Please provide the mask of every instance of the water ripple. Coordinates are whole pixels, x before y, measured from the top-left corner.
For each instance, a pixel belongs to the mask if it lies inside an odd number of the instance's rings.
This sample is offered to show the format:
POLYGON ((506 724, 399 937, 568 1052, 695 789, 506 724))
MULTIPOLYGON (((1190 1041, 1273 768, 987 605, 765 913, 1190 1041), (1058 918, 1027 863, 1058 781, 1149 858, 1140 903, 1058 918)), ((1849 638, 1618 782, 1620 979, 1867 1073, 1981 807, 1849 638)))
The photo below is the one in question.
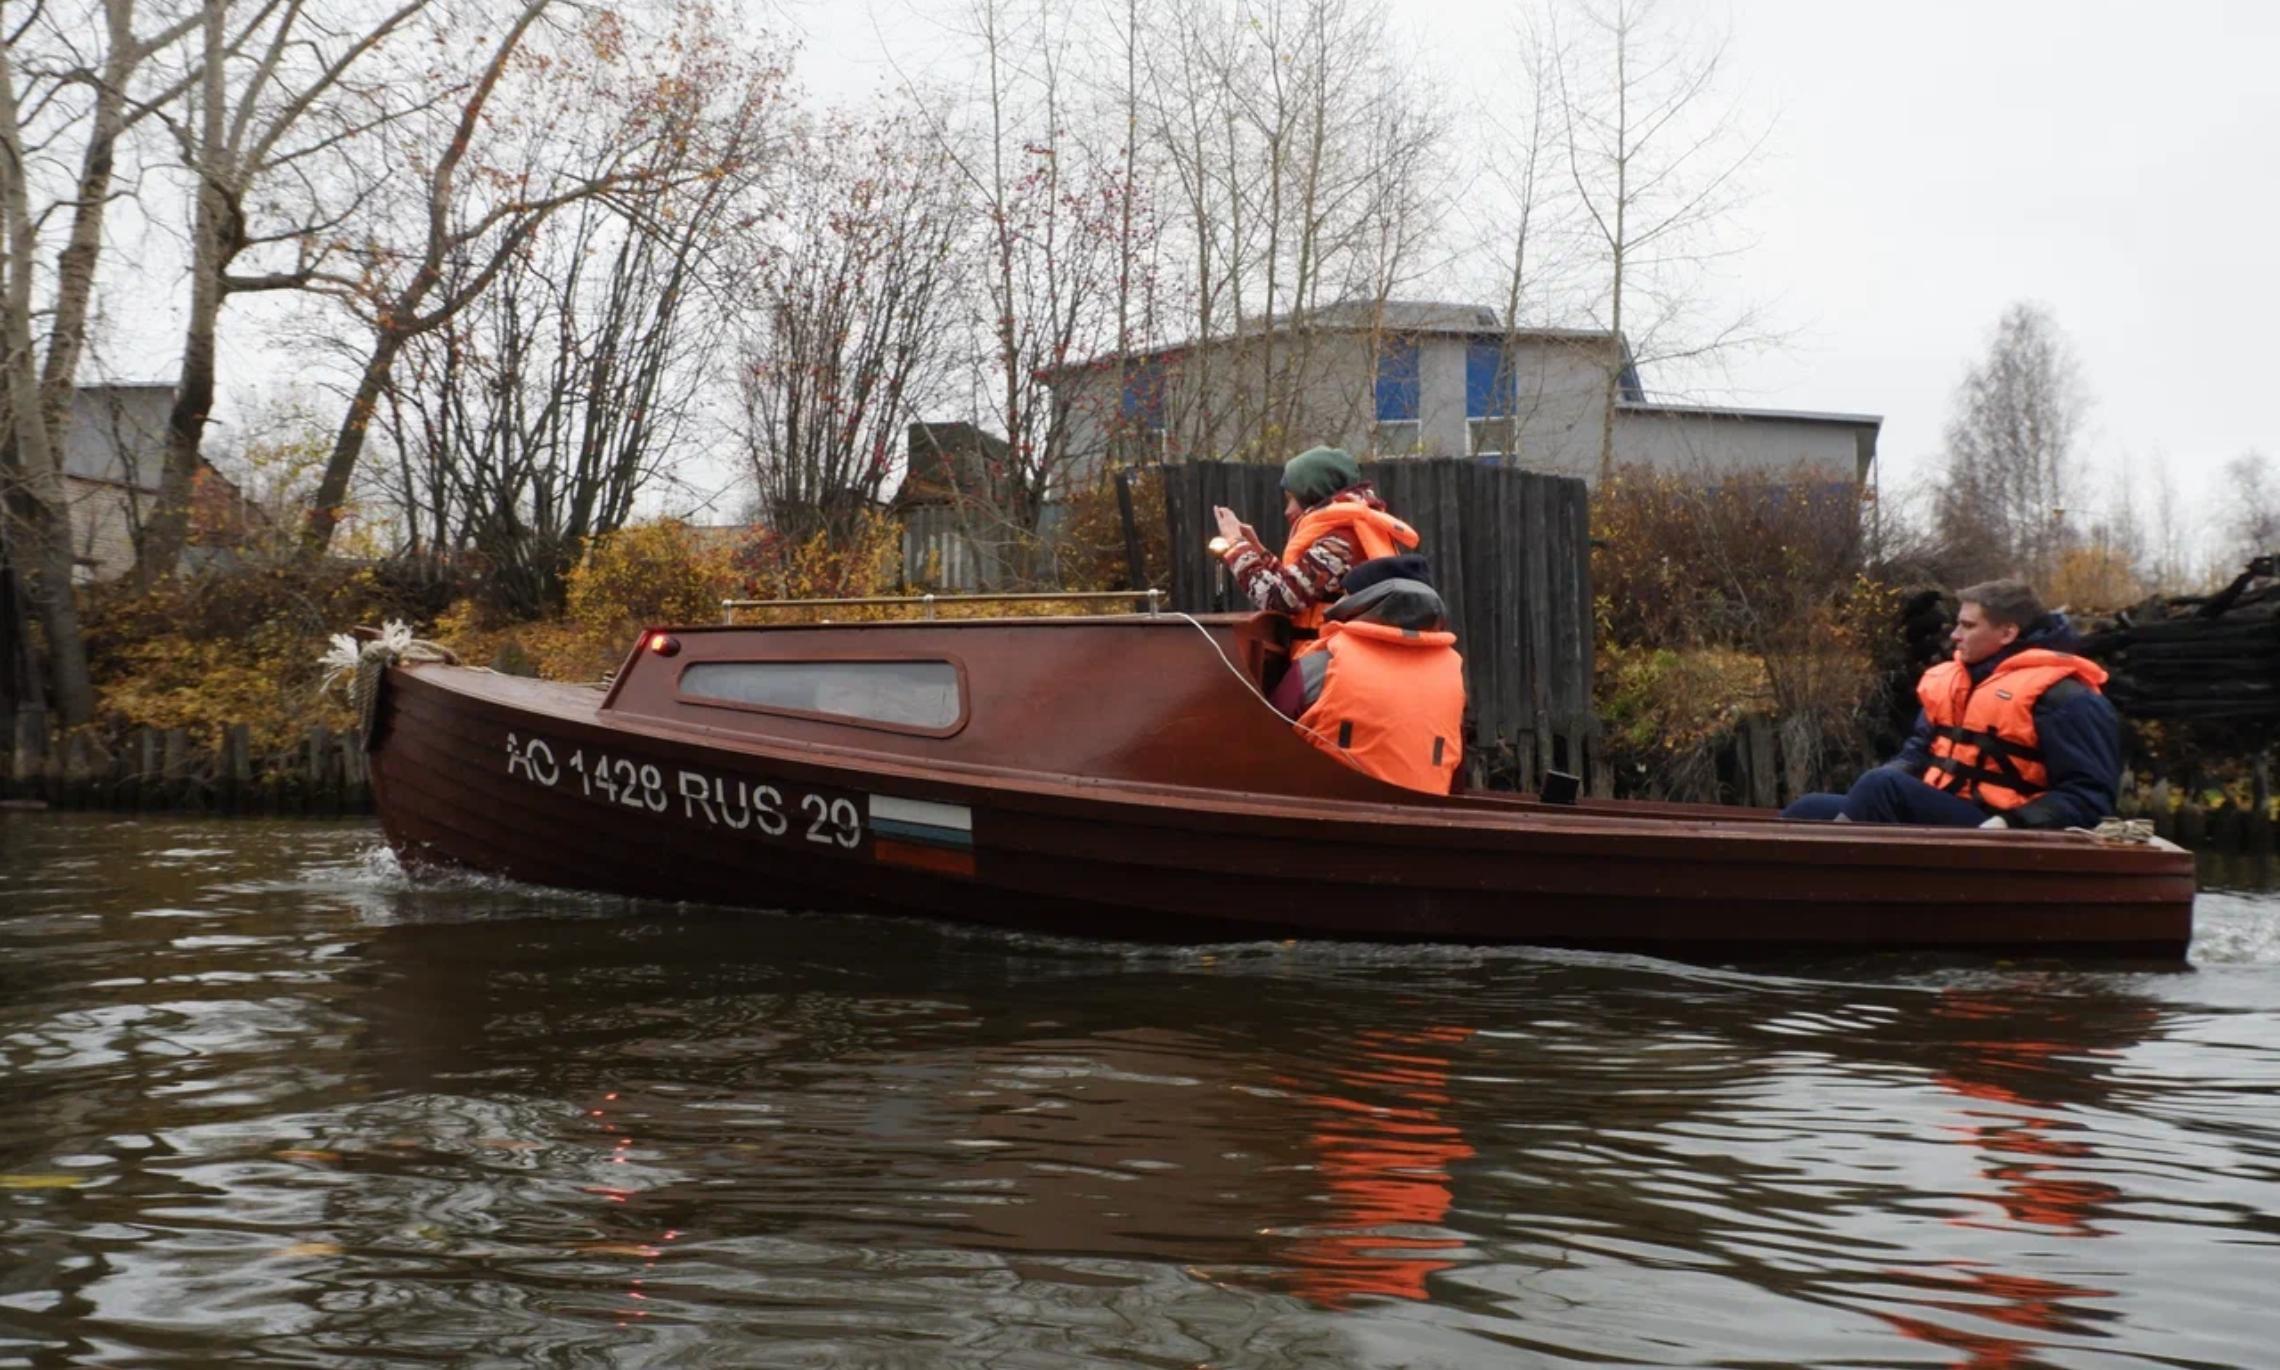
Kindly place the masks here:
POLYGON ((13 1107, 0 1116, 0 1364, 458 1362, 472 1345, 501 1362, 818 1365, 2253 1365, 2280 1328, 2267 1295, 2280 1267, 2280 900, 2236 889, 2203 896, 2194 970, 2156 972, 1869 957, 1776 967, 1698 967, 1624 955, 1283 943, 1169 949, 983 933, 882 920, 679 909, 402 872, 361 825, 153 822, 0 816, 0 1061, 13 1107))

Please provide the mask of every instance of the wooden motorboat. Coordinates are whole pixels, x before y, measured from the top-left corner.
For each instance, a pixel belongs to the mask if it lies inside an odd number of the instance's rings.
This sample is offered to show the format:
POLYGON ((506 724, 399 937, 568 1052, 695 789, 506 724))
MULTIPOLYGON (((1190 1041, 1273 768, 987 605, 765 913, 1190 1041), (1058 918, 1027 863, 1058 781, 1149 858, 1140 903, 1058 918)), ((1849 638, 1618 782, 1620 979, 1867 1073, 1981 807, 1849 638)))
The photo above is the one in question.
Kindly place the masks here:
POLYGON ((374 794, 389 841, 409 863, 458 866, 551 886, 763 908, 911 914, 1083 936, 1187 941, 1297 936, 1664 949, 1739 956, 1794 949, 1929 948, 2182 958, 2190 938, 2195 869, 2189 854, 2167 844, 2114 842, 2078 833, 1984 832, 1781 822, 1771 811, 1614 801, 1555 804, 1508 794, 1423 795, 1361 775, 1294 733, 1257 693, 1284 664, 1281 621, 1266 616, 1135 616, 676 628, 645 633, 607 688, 542 682, 436 662, 397 662, 380 675, 369 731, 374 794))

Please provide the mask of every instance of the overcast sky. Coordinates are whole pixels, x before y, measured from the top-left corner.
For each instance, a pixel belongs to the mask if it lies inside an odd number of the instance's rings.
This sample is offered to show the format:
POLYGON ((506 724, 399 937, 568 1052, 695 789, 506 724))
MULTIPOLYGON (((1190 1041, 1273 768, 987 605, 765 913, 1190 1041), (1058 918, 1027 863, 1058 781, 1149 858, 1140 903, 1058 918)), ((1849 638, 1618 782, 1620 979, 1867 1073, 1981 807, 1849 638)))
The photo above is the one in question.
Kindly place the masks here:
MULTIPOLYGON (((1733 363, 1728 403, 1882 414, 1880 458, 1888 490, 1932 469, 1955 385, 2010 301, 2043 303, 2075 347, 2092 400, 2084 442, 2102 491, 2124 464, 2168 464, 2203 511, 2218 508, 2221 464, 2252 447, 2280 459, 2274 324, 2280 312, 2280 3, 2113 4, 1938 0, 1872 6, 1815 0, 1733 0, 1728 91, 1774 128, 1734 234, 1755 246, 1733 266, 1733 291, 1768 306, 1787 344, 1733 363)), ((824 100, 855 101, 888 77, 881 45, 922 54, 936 41, 905 0, 784 0, 807 45, 797 64, 803 84, 824 100)), ((1473 0, 1395 0, 1392 11, 1465 103, 1488 100, 1516 7, 1473 0)))

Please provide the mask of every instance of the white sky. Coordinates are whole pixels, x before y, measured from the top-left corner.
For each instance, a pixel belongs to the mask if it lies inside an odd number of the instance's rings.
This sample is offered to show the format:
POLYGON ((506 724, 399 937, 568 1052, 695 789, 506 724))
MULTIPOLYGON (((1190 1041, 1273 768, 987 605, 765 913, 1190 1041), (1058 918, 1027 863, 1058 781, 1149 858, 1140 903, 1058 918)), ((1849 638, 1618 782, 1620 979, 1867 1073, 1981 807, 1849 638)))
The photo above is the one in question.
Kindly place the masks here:
MULTIPOLYGON (((2177 0, 2164 5, 1926 0, 1873 6, 1824 0, 1733 0, 1727 90, 1776 126, 1735 233, 1756 245, 1730 269, 1739 296, 1768 305, 1785 346, 1734 361, 1726 403, 1883 414, 1880 460, 1888 491, 1933 470, 1953 389, 2010 301, 2041 301, 2074 344, 2092 402, 2083 442, 2102 496, 2125 465, 2146 474, 2165 464, 2205 516, 2221 509, 2220 466, 2252 447, 2278 460, 2280 274, 2270 244, 2280 239, 2280 4, 2177 0)), ((780 0, 763 21, 802 29, 799 81, 821 99, 852 102, 890 79, 878 33, 904 56, 937 48, 909 0, 780 0)), ((1517 7, 1488 0, 1394 0, 1392 13, 1458 93, 1490 90, 1517 7)))

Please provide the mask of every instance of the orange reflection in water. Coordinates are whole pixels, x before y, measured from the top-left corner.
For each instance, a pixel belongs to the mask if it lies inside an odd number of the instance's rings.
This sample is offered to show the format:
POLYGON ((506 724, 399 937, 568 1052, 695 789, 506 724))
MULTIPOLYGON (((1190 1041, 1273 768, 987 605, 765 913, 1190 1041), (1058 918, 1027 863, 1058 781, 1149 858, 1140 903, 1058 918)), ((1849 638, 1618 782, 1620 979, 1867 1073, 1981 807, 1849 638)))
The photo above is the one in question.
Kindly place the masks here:
POLYGON ((1429 1276, 1456 1263, 1436 1256, 1463 1246, 1459 1237, 1387 1230, 1438 1227, 1451 1205, 1448 1165, 1475 1155, 1457 1128, 1442 1120, 1439 1110, 1447 1105, 1451 1050, 1472 1035, 1466 1028, 1429 1028, 1410 1031, 1370 1031, 1357 1036, 1357 1063, 1332 1071, 1333 1081, 1347 1092, 1307 1096, 1324 1114, 1308 1137, 1330 1212, 1323 1223, 1309 1226, 1283 1253, 1298 1268, 1289 1279, 1296 1293, 1323 1307, 1343 1308, 1356 1296, 1372 1295, 1424 1301, 1429 1276))
MULTIPOLYGON (((2095 1240, 2109 1234, 2097 1221, 2122 1194, 2113 1184, 2062 1177, 2065 1168, 2096 1156, 2091 1145, 2072 1136, 2082 1125, 2062 1117, 2062 1098, 2084 1086, 2082 1059, 2108 1050, 2091 1041, 2045 1041, 2046 1029, 2066 1026, 2066 1020, 1995 995, 1947 990, 1934 1006, 1935 1018, 1967 1027, 1971 1035, 1948 1044, 1955 1053, 1952 1068, 1934 1077, 1936 1084, 1961 1098, 1992 1107, 1964 1109, 1964 1123, 1950 1128, 1956 1141, 1983 1154, 1982 1176, 1991 1182, 2006 1222, 1963 1217, 1948 1220, 1956 1226, 2001 1230, 2020 1224, 2051 1235, 2095 1240)), ((2113 1297, 2113 1290, 1988 1269, 1974 1262, 1957 1261, 1952 1274, 1894 1271, 1899 1279, 1937 1293, 1915 1301, 1921 1306, 2026 1331, 2078 1335, 2090 1333, 2095 1316, 2082 1305, 2113 1297)), ((1881 1311, 1877 1316, 1911 1338, 1956 1351, 1962 1370, 2015 1370, 2040 1365, 2041 1342, 1881 1311)), ((2141 1030, 2153 1019, 2150 1010, 2121 1026, 2141 1030)))
MULTIPOLYGON (((2085 1054, 2084 1045, 2002 1035, 2003 1026, 2023 1013, 2016 1003, 1990 995, 1946 991, 1935 1006, 1934 1015, 1952 1021, 1988 1024, 1987 1034, 1958 1044, 1966 1053, 1951 1070, 1934 1078, 1940 1086, 1964 1098, 2001 1106, 2001 1110, 1965 1110, 1966 1124, 1953 1128, 1960 1141, 1981 1151, 1988 1160, 1981 1173, 1995 1185, 1998 1202, 2010 1222, 2090 1238, 2105 1235, 2095 1221, 2121 1192, 2102 1182, 2058 1178, 2066 1163, 2092 1157, 2091 1147, 2066 1135, 2080 1130, 2080 1125, 2055 1116, 2047 1096, 2065 1076, 2067 1061, 2085 1054)), ((1960 1226, 1987 1225, 1972 1219, 1955 1219, 1960 1226)))
MULTIPOLYGON (((2112 1297, 2114 1291, 1992 1271, 1957 1262, 1953 1279, 1917 1274, 1904 1277, 1937 1290, 1952 1291, 1953 1297, 1928 1297, 1917 1301, 1923 1306, 2032 1331, 2081 1334, 2090 1330, 2076 1303, 2112 1297)), ((1880 1311, 1878 1317, 1908 1337, 1962 1353, 1954 1364, 1961 1370, 2017 1370, 2045 1363, 2036 1358, 2040 1343, 1993 1333, 1971 1332, 1949 1324, 1880 1311)))

